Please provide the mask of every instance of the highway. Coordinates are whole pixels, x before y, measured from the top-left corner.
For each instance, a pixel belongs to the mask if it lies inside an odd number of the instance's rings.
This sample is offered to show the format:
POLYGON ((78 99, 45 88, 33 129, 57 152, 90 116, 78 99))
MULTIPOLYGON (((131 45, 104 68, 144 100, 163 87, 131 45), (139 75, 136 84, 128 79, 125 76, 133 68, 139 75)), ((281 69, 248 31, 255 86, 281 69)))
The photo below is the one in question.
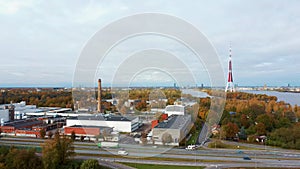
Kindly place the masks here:
MULTIPOLYGON (((201 149, 193 151, 188 151, 184 149, 176 148, 171 148, 160 146, 156 147, 150 146, 132 145, 120 144, 120 148, 129 152, 129 156, 123 157, 117 156, 117 152, 119 149, 112 148, 104 150, 97 147, 95 143, 87 142, 74 142, 75 151, 79 157, 90 158, 97 158, 101 161, 114 162, 114 161, 121 162, 167 164, 178 165, 201 166, 213 167, 218 166, 217 168, 230 167, 273 167, 280 168, 278 167, 294 168, 300 166, 300 151, 288 150, 276 148, 266 147, 266 150, 242 150, 242 153, 238 153, 236 149, 201 149), (244 160, 243 156, 249 156, 252 160, 244 160), (153 158, 146 158, 151 157, 153 158)), ((0 140, 0 144, 3 145, 28 146, 38 147, 46 140, 29 138, 11 137, 2 137, 0 140)), ((255 148, 261 148, 260 146, 255 148)))

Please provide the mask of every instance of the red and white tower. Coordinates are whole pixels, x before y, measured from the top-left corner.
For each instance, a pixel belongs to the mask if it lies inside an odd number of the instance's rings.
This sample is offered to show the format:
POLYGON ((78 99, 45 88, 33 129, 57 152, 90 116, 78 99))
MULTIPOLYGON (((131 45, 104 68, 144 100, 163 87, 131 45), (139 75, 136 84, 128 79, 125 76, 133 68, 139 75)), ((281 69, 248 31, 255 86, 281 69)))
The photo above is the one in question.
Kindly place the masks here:
POLYGON ((232 60, 231 56, 232 57, 231 45, 230 43, 229 50, 229 68, 228 75, 228 79, 226 87, 225 92, 233 92, 235 91, 234 86, 233 80, 232 69, 232 60))

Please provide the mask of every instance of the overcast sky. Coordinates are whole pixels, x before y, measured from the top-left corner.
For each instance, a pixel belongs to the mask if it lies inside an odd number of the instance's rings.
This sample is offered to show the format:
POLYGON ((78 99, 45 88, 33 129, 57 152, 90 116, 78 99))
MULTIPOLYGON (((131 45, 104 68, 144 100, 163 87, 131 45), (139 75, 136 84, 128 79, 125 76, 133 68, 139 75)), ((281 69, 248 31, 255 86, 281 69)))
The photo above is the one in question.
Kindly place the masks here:
POLYGON ((239 1, 232 0, 208 2, 190 1, 143 1, 139 0, 117 1, 67 1, 55 0, 51 1, 27 0, 16 1, 12 0, 0 0, 0 87, 11 86, 65 86, 69 88, 72 84, 73 74, 80 52, 87 42, 95 33, 106 25, 120 18, 134 14, 148 12, 155 12, 169 14, 183 19, 197 27, 200 31, 204 33, 215 47, 222 63, 225 75, 227 71, 228 51, 229 42, 232 42, 233 54, 233 69, 234 82, 240 86, 255 85, 274 85, 278 86, 295 85, 300 85, 300 11, 300 1, 284 0, 273 0, 239 1))

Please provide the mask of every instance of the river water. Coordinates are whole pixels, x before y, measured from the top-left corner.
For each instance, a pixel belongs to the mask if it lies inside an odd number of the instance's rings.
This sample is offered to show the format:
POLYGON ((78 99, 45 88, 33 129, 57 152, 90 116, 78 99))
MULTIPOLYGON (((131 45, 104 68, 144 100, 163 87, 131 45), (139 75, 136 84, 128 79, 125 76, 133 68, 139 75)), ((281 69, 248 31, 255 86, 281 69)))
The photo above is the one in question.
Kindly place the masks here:
MULTIPOLYGON (((271 91, 264 91, 250 90, 247 90, 243 91, 240 92, 244 92, 254 94, 265 94, 269 96, 276 96, 278 99, 278 101, 283 101, 292 105, 293 107, 296 103, 299 107, 300 105, 300 93, 283 92, 271 91)), ((201 98, 205 98, 210 96, 207 93, 199 91, 197 91, 193 89, 183 89, 182 92, 186 94, 190 94, 195 97, 201 98)))
POLYGON ((181 89, 182 93, 187 94, 189 94, 193 96, 193 97, 204 98, 209 97, 209 95, 205 92, 199 91, 192 89, 182 89, 182 91, 181 89))
POLYGON ((269 96, 276 96, 278 99, 278 101, 283 101, 292 105, 293 107, 296 103, 299 107, 300 103, 300 93, 283 92, 271 91, 261 91, 251 90, 248 90, 244 91, 240 91, 243 92, 255 94, 265 94, 269 96))

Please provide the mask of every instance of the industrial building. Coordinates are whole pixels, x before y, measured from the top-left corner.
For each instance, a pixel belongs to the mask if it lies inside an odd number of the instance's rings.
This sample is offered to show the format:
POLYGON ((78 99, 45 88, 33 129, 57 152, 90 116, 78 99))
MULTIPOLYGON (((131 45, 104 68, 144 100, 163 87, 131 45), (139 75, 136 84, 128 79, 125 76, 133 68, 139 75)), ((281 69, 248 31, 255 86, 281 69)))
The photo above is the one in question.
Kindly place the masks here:
POLYGON ((93 141, 97 140, 98 141, 102 140, 109 141, 119 141, 119 134, 117 133, 113 133, 113 128, 109 127, 99 126, 89 126, 75 125, 73 126, 68 126, 64 127, 64 134, 70 136, 72 135, 72 132, 74 132, 77 139, 78 138, 83 136, 84 137, 89 139, 87 140, 93 140, 93 141))
POLYGON ((98 114, 94 115, 89 115, 73 117, 67 119, 66 121, 66 125, 69 126, 79 125, 84 126, 96 126, 109 127, 113 128, 114 131, 123 132, 132 132, 138 129, 141 125, 138 117, 124 116, 108 114, 98 114))
POLYGON ((3 123, 9 121, 9 109, 1 108, 0 109, 0 115, 1 123, 3 123))
POLYGON ((152 133, 152 138, 155 144, 166 144, 170 145, 179 146, 180 141, 182 141, 187 135, 192 127, 193 124, 191 120, 191 115, 171 115, 173 116, 169 116, 167 120, 163 120, 165 121, 159 123, 153 128, 152 133), (163 138, 166 137, 171 138, 167 141, 163 138))
POLYGON ((165 111, 164 113, 169 115, 167 116, 176 115, 184 115, 185 113, 185 106, 181 105, 169 105, 167 106, 166 106, 165 111))
POLYGON ((0 116, 1 124, 8 121, 13 121, 15 118, 15 106, 16 108, 15 104, 14 104, 10 103, 12 104, 4 104, 0 105, 0 116))
POLYGON ((65 118, 44 117, 43 117, 39 117, 41 118, 29 118, 20 120, 16 120, 7 122, 1 123, 0 130, 1 128, 1 134, 4 135, 24 136, 33 137, 40 137, 40 131, 43 130, 48 131, 55 130, 62 127, 66 124, 65 122, 65 118))
POLYGON ((24 136, 29 136, 38 137, 39 135, 39 131, 35 130, 32 130, 32 127, 42 125, 44 122, 40 120, 36 119, 28 119, 24 120, 19 120, 10 122, 2 123, 0 128, 1 130, 1 134, 4 135, 24 136))
POLYGON ((37 117, 44 116, 78 116, 78 114, 74 113, 71 108, 50 107, 41 107, 37 108, 36 105, 26 105, 26 101, 22 101, 19 103, 1 104, 0 107, 0 118, 2 122, 2 123, 10 121, 26 119, 27 118, 37 117))

